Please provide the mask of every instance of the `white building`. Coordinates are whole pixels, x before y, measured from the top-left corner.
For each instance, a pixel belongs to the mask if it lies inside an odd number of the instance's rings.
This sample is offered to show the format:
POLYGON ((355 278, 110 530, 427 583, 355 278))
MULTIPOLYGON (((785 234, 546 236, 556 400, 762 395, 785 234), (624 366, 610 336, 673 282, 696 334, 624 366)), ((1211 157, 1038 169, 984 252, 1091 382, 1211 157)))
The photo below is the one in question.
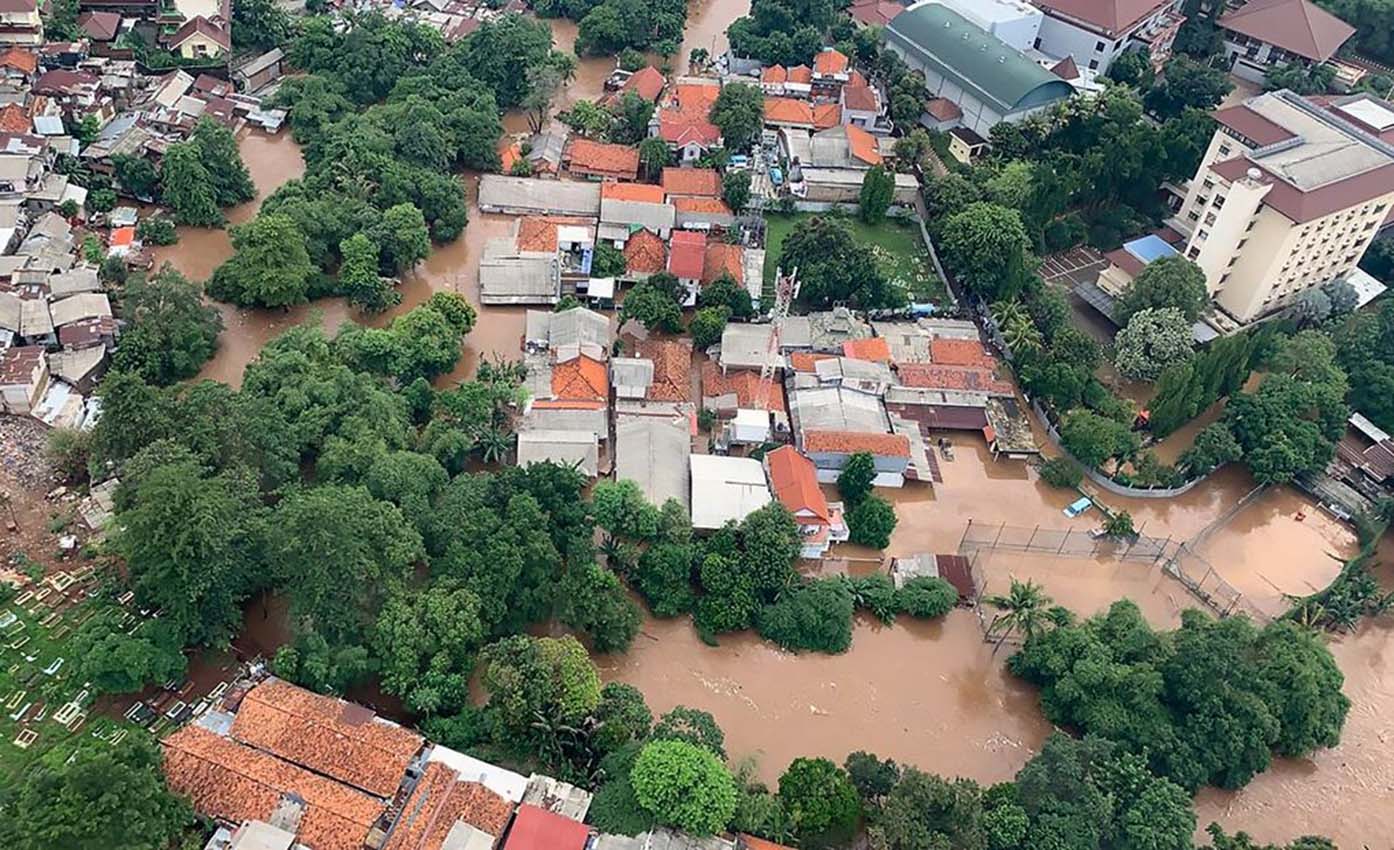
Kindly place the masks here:
POLYGON ((772 501, 764 470, 760 462, 754 459, 714 455, 692 455, 690 459, 692 520, 693 529, 716 530, 732 520, 738 521, 772 501))
POLYGON ((1170 53, 1173 40, 1184 19, 1178 12, 1179 0, 1033 0, 1044 15, 1034 47, 1049 56, 1057 58, 1073 57, 1078 66, 1104 74, 1115 59, 1130 48, 1145 47, 1150 50, 1153 63, 1159 66, 1170 53))
POLYGON ((1043 16, 1042 11, 1024 0, 933 0, 955 11, 978 27, 1019 52, 1024 52, 1033 48, 1041 27, 1043 16))

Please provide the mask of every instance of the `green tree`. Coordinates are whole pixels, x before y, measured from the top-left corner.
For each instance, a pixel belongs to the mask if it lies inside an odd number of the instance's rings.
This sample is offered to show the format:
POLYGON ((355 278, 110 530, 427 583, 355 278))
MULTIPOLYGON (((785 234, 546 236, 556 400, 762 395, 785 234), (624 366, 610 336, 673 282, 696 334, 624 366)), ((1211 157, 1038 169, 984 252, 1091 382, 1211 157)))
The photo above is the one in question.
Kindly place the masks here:
POLYGON ((889 502, 876 496, 870 496, 858 503, 847 515, 847 522, 852 543, 878 549, 885 549, 888 545, 897 523, 895 511, 889 502))
POLYGON ((163 158, 160 173, 160 193, 162 201, 177 223, 201 227, 221 226, 224 220, 217 199, 211 177, 202 161, 202 152, 197 142, 191 140, 170 145, 163 158))
POLYGON ((602 687, 600 697, 594 715, 599 725, 593 736, 593 744, 602 753, 610 753, 648 738, 653 724, 653 716, 641 691, 631 685, 618 682, 609 682, 602 687))
POLYGON ((845 652, 851 642, 851 626, 854 604, 850 589, 840 579, 820 579, 786 592, 773 604, 761 609, 757 619, 757 627, 761 636, 791 650, 809 650, 833 653, 845 652))
POLYGON ((385 210, 379 223, 372 231, 370 235, 378 244, 381 267, 390 275, 397 275, 412 268, 430 254, 430 234, 421 210, 411 203, 396 204, 385 210))
POLYGON ((156 215, 146 217, 140 220, 137 226, 137 237, 147 244, 162 246, 171 245, 178 241, 178 234, 173 221, 167 217, 156 215))
POLYGON ((725 830, 735 812, 737 797, 735 781, 727 768, 708 750, 682 741, 662 740, 646 744, 635 761, 630 777, 637 800, 657 821, 696 835, 708 835, 725 830))
POLYGON ((801 847, 840 846, 851 840, 862 814, 860 798, 847 772, 828 760, 821 758, 796 758, 779 778, 779 797, 790 817, 794 831, 801 847))
POLYGON ((249 173, 241 158, 235 137, 227 127, 209 117, 199 119, 189 137, 197 146, 201 161, 208 176, 216 203, 223 208, 255 198, 256 190, 249 173))
POLYGON ((479 614, 479 599, 468 590, 439 584, 413 593, 399 590, 389 595, 376 619, 372 639, 374 654, 380 661, 380 680, 384 691, 402 697, 408 708, 419 714, 429 715, 454 712, 467 703, 469 692, 469 678, 474 665, 475 654, 483 641, 483 627, 479 614))
POLYGON ((1021 582, 1012 578, 1007 595, 989 595, 983 599, 983 603, 997 609, 986 631, 988 636, 997 635, 994 653, 1008 637, 1017 634, 1028 641, 1045 630, 1050 623, 1049 610, 1052 600, 1045 593, 1042 587, 1031 581, 1021 582))
POLYGON ((945 615, 957 605, 959 600, 958 592, 952 584, 939 577, 920 576, 910 579, 896 591, 895 601, 898 610, 918 618, 937 618, 945 615))
POLYGON ((1078 487, 1083 478, 1083 470, 1078 463, 1067 457, 1062 456, 1046 460, 1039 468, 1041 479, 1055 487, 1073 489, 1078 487))
POLYGON ((1029 255, 1030 242, 1018 211, 983 202, 977 202, 950 216, 943 225, 941 239, 946 260, 963 279, 964 284, 982 296, 993 300, 1012 296, 1023 288, 1034 264, 1034 258, 1029 255))
POLYGON ((1286 844, 1258 844, 1246 833, 1242 831, 1230 836, 1216 823, 1211 823, 1206 830, 1212 840, 1205 850, 1337 850, 1336 845, 1328 838, 1317 836, 1304 836, 1286 844))
POLYGON ((877 224, 882 221, 893 199, 895 184, 894 175, 879 165, 868 170, 864 176, 859 195, 859 217, 869 224, 877 224))
POLYGON ((278 47, 286 43, 292 33, 292 23, 289 14, 272 0, 244 0, 233 7, 232 31, 234 44, 239 47, 249 47, 264 51, 278 47))
POLYGON ((1098 467, 1111 458, 1127 456, 1137 448, 1137 438, 1126 425, 1086 409, 1076 409, 1067 414, 1061 430, 1062 444, 1079 462, 1091 467, 1098 467))
POLYGON ((71 638, 71 656, 83 680, 91 683, 97 693, 112 694, 135 693, 150 685, 182 678, 188 664, 183 654, 182 636, 169 624, 162 620, 150 621, 131 633, 119 627, 113 615, 98 614, 87 620, 71 638))
POLYGON ((512 750, 542 754, 555 753, 557 736, 565 729, 577 726, 596 709, 600 702, 601 686, 597 672, 580 643, 570 636, 559 638, 536 638, 524 635, 515 635, 490 644, 480 654, 486 665, 483 684, 489 694, 488 706, 494 728, 494 742, 512 750))
POLYGON ((682 330, 680 305, 669 292, 659 288, 651 282, 646 280, 635 285, 626 295, 620 311, 620 323, 633 319, 639 321, 650 331, 665 333, 677 333, 682 330))
POLYGON ((653 741, 668 740, 679 740, 706 749, 721 759, 727 758, 724 748, 724 733, 716 723, 712 715, 708 712, 679 705, 662 715, 658 723, 654 726, 651 737, 653 741))
POLYGON ((191 377, 213 356, 223 323, 217 310, 204 304, 200 288, 183 277, 173 266, 166 263, 151 277, 138 276, 128 281, 123 290, 122 313, 126 326, 113 359, 113 368, 133 372, 151 384, 165 385, 191 377))
POLYGON ((1136 532, 1131 514, 1126 511, 1120 511, 1108 517, 1104 525, 1104 531, 1110 537, 1118 539, 1129 539, 1136 536, 1136 532))
POLYGON ((882 272, 875 255, 868 246, 857 241, 848 223, 835 217, 815 216, 799 222, 783 243, 779 264, 786 269, 798 269, 801 288, 800 299, 811 307, 825 308, 841 301, 862 309, 902 306, 906 298, 903 290, 890 284, 882 272))
POLYGON ((764 126, 764 95, 760 88, 749 84, 738 83, 723 86, 711 109, 709 120, 720 129, 724 146, 729 150, 744 152, 749 150, 760 134, 764 126))
POLYGON ((857 452, 850 456, 837 478, 838 492, 848 507, 854 508, 872 494, 873 484, 876 474, 874 455, 868 452, 857 452))
POLYGON ((660 138, 654 137, 645 139, 639 144, 639 156, 642 171, 647 179, 654 180, 660 175, 663 168, 669 166, 672 160, 672 154, 666 142, 660 138))
POLYGON ((592 264, 591 277, 618 277, 624 275, 626 271, 626 261, 622 252, 609 243, 602 242, 595 247, 592 264))
POLYGON ((156 467, 141 477, 127 497, 127 507, 119 513, 119 526, 111 541, 112 548, 125 559, 134 591, 142 606, 162 610, 187 645, 225 645, 241 620, 240 604, 255 585, 263 563, 261 555, 265 530, 264 513, 254 486, 244 477, 229 475, 206 476, 206 471, 191 460, 156 467))
POLYGON ((562 623, 590 637, 593 649, 599 653, 622 652, 628 649, 639 630, 641 621, 640 612, 615 574, 592 563, 570 568, 563 577, 559 590, 558 617, 562 623))
POLYGON ((706 348, 720 342, 728 320, 728 308, 722 307, 703 307, 695 312, 689 324, 688 330, 696 347, 701 348, 706 348))
POLYGON ((728 318, 748 319, 754 316, 754 309, 751 297, 747 290, 728 275, 723 275, 702 288, 698 295, 698 307, 726 307, 728 318))
POLYGON ((1228 462, 1240 459, 1243 455, 1243 450, 1236 440, 1231 430, 1222 423, 1212 423, 1197 434, 1192 446, 1182 457, 1182 462, 1194 472, 1202 474, 1228 462))
POLYGON ((248 223, 232 229, 233 256, 216 270, 209 284, 209 293, 216 298, 246 306, 285 307, 305 301, 313 268, 306 250, 303 235, 291 218, 277 214, 261 214, 248 223))
POLYGON ((646 600, 653 614, 659 617, 674 617, 691 611, 696 602, 692 587, 693 554, 690 544, 664 542, 648 547, 639 557, 632 574, 632 580, 636 588, 646 600))
POLYGON ((340 286, 350 303, 369 313, 380 313, 401 302, 401 294, 379 274, 378 248, 366 234, 359 232, 340 243, 341 263, 339 273, 340 286))
POLYGON ((874 754, 863 751, 856 751, 848 754, 843 766, 849 778, 862 800, 866 803, 874 805, 878 804, 892 791, 900 777, 901 769, 893 759, 881 759, 874 754))
POLYGON ((641 143, 648 137, 649 127, 656 105, 631 90, 625 93, 613 108, 615 112, 615 121, 611 129, 611 140, 621 144, 632 145, 641 143))
POLYGON ((740 170, 728 170, 722 177, 722 197, 729 208, 738 213, 744 210, 751 200, 751 179, 748 171, 740 170))
POLYGON ((987 846, 983 827, 981 790, 973 780, 962 779, 951 781, 907 767, 884 800, 881 809, 868 831, 873 846, 887 850, 934 850, 938 848, 983 848, 987 846))
POLYGON ((174 846, 195 823, 189 803, 166 788, 160 774, 160 753, 156 747, 140 736, 131 736, 121 743, 107 747, 79 747, 70 759, 39 760, 8 787, 0 819, 0 845, 17 850, 138 850, 174 846))
POLYGON ((1144 103, 1148 110, 1161 119, 1171 118, 1189 108, 1207 110, 1216 107, 1233 88, 1224 72, 1179 54, 1168 61, 1161 79, 1144 95, 1144 103))
POLYGON ((1176 308, 1190 321, 1197 319, 1208 302, 1204 273, 1198 266, 1181 256, 1172 256, 1159 259, 1147 265, 1124 292, 1115 309, 1115 316, 1119 322, 1126 324, 1132 316, 1143 310, 1161 308, 1176 308))

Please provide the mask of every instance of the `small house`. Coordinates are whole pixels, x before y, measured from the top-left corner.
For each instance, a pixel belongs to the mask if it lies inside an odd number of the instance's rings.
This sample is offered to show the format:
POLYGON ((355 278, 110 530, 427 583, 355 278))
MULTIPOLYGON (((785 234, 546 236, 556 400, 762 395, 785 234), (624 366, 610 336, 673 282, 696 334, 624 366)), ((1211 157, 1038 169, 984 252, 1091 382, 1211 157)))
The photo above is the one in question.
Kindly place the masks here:
POLYGON ((639 165, 639 153, 637 148, 625 145, 598 142, 586 139, 577 139, 571 142, 563 156, 563 165, 573 174, 595 180, 619 180, 632 181, 637 178, 639 165))
POLYGON ((970 165, 989 148, 988 141, 976 132, 967 127, 953 127, 948 131, 949 141, 949 153, 957 160, 966 165, 970 165))
POLYGON ((7 348, 0 356, 0 408, 6 413, 18 415, 28 415, 43 396, 48 384, 49 370, 44 348, 36 345, 7 348))
POLYGON ((708 531, 720 529, 729 521, 739 521, 772 501, 764 470, 759 461, 749 458, 695 454, 690 456, 692 523, 694 529, 708 531))
POLYGON ((785 445, 765 455, 765 464, 771 486, 776 498, 790 511, 799 527, 801 538, 801 558, 821 558, 833 542, 842 542, 848 539, 849 533, 840 503, 828 503, 821 489, 814 464, 793 447, 785 445))

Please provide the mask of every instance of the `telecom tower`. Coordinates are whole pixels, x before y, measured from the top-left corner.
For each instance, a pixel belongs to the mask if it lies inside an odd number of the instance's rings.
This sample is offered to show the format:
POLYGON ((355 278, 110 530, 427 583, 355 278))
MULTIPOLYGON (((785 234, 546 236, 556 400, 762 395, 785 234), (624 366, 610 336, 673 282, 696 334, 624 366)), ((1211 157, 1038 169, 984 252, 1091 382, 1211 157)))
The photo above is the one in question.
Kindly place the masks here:
POLYGON ((758 389, 757 404, 759 409, 768 411, 767 404, 768 389, 776 369, 782 365, 780 337, 782 324, 789 314, 790 308, 798 293, 797 267, 786 277, 781 269, 777 269, 773 304, 771 311, 771 332, 769 336, 769 342, 761 368, 761 381, 758 389))

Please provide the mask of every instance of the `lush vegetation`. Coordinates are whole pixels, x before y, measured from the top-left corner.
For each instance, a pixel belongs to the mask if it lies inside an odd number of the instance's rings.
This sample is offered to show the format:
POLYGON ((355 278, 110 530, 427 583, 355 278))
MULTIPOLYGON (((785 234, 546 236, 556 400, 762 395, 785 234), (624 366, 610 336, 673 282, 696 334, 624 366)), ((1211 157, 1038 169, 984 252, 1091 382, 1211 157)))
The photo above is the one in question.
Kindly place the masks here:
POLYGON ((539 0, 531 6, 540 17, 564 17, 579 22, 575 50, 578 55, 616 55, 630 50, 651 51, 670 57, 677 53, 686 19, 686 5, 680 0, 663 0, 659 2, 638 2, 634 0, 539 0))

